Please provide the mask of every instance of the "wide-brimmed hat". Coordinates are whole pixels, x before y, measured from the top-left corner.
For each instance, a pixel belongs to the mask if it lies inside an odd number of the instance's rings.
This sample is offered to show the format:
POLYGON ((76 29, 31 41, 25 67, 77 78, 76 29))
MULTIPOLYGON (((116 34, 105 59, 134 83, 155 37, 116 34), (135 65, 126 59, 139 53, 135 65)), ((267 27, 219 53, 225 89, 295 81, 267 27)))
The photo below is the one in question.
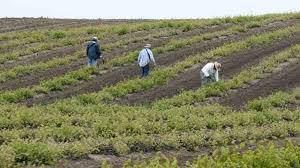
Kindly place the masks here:
POLYGON ((217 62, 214 62, 215 68, 219 70, 221 69, 221 64, 217 62))
POLYGON ((147 48, 151 48, 151 44, 147 44, 143 47, 147 48))
POLYGON ((93 37, 92 40, 93 41, 98 41, 98 38, 97 37, 93 37))

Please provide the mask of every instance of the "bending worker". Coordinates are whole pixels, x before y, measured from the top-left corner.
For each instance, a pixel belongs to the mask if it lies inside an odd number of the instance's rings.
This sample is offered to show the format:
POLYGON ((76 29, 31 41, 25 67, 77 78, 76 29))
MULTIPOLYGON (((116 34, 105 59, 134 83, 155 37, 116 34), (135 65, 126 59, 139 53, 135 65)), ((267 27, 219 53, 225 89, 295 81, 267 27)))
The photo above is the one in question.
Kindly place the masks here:
POLYGON ((218 71, 220 70, 221 66, 221 64, 217 62, 212 63, 211 61, 210 63, 208 63, 202 68, 200 73, 201 75, 201 84, 204 85, 214 82, 220 81, 219 80, 219 75, 218 71))
POLYGON ((146 44, 145 48, 139 53, 138 60, 138 65, 140 66, 142 74, 141 76, 142 78, 147 76, 149 75, 150 67, 149 65, 152 60, 153 63, 155 67, 156 65, 156 64, 153 54, 151 50, 151 44, 146 44))
POLYGON ((98 59, 102 58, 101 57, 101 51, 99 42, 97 37, 93 37, 91 42, 87 45, 86 52, 88 59, 88 65, 91 66, 96 66, 98 62, 98 59))

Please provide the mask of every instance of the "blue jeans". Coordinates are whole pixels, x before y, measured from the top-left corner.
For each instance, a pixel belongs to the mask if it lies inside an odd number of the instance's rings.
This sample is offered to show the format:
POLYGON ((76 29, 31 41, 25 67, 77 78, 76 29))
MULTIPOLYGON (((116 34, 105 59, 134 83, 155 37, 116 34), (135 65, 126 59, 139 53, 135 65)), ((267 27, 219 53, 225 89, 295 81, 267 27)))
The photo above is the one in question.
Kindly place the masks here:
POLYGON ((149 71, 150 69, 149 64, 143 67, 141 67, 142 73, 141 77, 143 77, 141 78, 145 77, 149 75, 149 71))
POLYGON ((216 80, 214 76, 205 77, 204 73, 201 71, 201 85, 203 86, 211 83, 216 82, 216 80))
POLYGON ((96 59, 92 59, 88 58, 88 65, 91 66, 96 66, 98 62, 96 59))

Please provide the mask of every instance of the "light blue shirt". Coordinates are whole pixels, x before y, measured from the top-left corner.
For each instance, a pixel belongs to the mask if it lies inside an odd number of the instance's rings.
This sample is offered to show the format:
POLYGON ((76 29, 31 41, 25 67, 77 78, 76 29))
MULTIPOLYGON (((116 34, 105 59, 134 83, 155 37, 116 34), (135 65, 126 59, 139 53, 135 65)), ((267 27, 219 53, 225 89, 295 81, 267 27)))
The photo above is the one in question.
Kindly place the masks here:
POLYGON ((139 53, 138 60, 138 65, 141 67, 143 67, 150 63, 151 60, 154 64, 156 64, 155 61, 153 54, 151 50, 147 48, 148 49, 144 49, 139 53), (150 54, 148 56, 148 52, 150 54), (149 60, 149 56, 150 55, 150 58, 149 60))

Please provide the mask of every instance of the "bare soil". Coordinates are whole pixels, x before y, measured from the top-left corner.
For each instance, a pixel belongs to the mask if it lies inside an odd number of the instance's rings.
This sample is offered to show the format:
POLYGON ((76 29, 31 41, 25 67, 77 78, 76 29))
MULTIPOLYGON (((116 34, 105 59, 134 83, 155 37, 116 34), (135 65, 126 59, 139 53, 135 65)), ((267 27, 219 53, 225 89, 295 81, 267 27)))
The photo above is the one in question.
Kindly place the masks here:
POLYGON ((1 25, 5 25, 0 27, 0 33, 4 33, 16 31, 23 31, 34 30, 47 29, 51 29, 56 28, 54 29, 61 28, 74 28, 86 26, 91 25, 96 25, 103 24, 103 22, 101 22, 98 20, 81 20, 67 19, 63 20, 61 19, 57 19, 59 20, 54 20, 46 22, 44 22, 36 20, 17 21, 5 22, 4 20, 3 24, 1 22, 1 25))
MULTIPOLYGON (((280 91, 289 91, 296 87, 300 85, 300 62, 298 59, 297 61, 285 67, 277 73, 276 72, 271 74, 267 77, 255 82, 251 84, 245 88, 242 88, 237 90, 233 93, 219 100, 219 103, 239 109, 243 107, 248 101, 262 97, 265 97, 275 92, 280 91)), ((296 109, 300 106, 296 105, 296 109)))
MULTIPOLYGON (((28 55, 27 55, 20 57, 20 60, 9 61, 2 64, 0 64, 0 70, 3 69, 8 69, 18 65, 28 65, 41 62, 45 62, 55 58, 62 57, 66 55, 72 54, 81 49, 85 47, 84 44, 80 44, 82 45, 68 46, 67 46, 55 48, 51 50, 47 50, 28 55)), ((120 40, 128 39, 133 38, 139 38, 139 37, 151 34, 155 32, 154 30, 151 30, 147 31, 140 31, 127 34, 119 36, 112 36, 112 37, 101 40, 101 43, 108 44, 116 42, 120 40)))
MULTIPOLYGON (((162 86, 158 86, 149 90, 132 94, 122 98, 117 101, 117 103, 129 105, 135 105, 148 104, 160 99, 165 98, 171 97, 183 91, 190 90, 194 90, 198 89, 201 85, 200 74, 200 70, 203 65, 198 65, 183 73, 178 75, 175 79, 170 81, 166 84, 162 86)), ((253 65, 257 64, 262 59, 271 55, 275 52, 280 51, 300 42, 300 33, 297 33, 293 38, 289 38, 280 40, 271 44, 264 46, 257 46, 249 50, 238 53, 216 60, 222 64, 222 70, 221 74, 222 78, 227 79, 231 78, 242 70, 253 65)))
MULTIPOLYGON (((28 105, 39 103, 47 103, 55 101, 55 100, 70 97, 79 94, 95 92, 99 91, 105 87, 113 85, 124 80, 132 79, 138 77, 140 72, 139 68, 134 64, 122 67, 106 73, 100 76, 96 76, 94 80, 88 81, 84 81, 76 85, 67 87, 62 91, 51 92, 50 94, 44 95, 37 98, 32 98, 25 102, 28 105)), ((240 33, 233 35, 214 39, 190 46, 179 51, 169 52, 165 54, 156 57, 157 63, 161 66, 167 66, 173 64, 186 58, 190 55, 207 51, 222 45, 227 42, 238 40, 257 34, 261 34, 269 31, 273 31, 281 28, 293 25, 298 21, 289 21, 287 22, 279 22, 268 25, 264 27, 255 28, 245 33, 240 33)))
MULTIPOLYGON (((0 85, 0 90, 13 90, 18 88, 31 86, 39 83, 40 81, 50 79, 54 77, 62 75, 68 72, 76 70, 80 68, 86 64, 86 58, 81 58, 64 66, 60 66, 42 71, 34 72, 28 75, 21 76, 14 80, 10 80, 5 82, 0 85)), ((199 34, 212 31, 216 31, 224 28, 228 25, 223 25, 221 26, 216 26, 205 29, 197 29, 189 32, 185 32, 175 36, 171 36, 163 38, 158 39, 154 39, 148 40, 154 47, 158 47, 164 44, 172 39, 177 39, 190 37, 199 34)), ((128 51, 128 49, 133 50, 137 50, 143 46, 139 43, 132 43, 123 48, 118 48, 108 53, 104 53, 105 60, 108 60, 118 56, 122 55, 128 51)), ((50 52, 42 58, 53 58, 53 55, 59 56, 61 54, 66 54, 66 52, 70 53, 74 52, 78 47, 77 46, 70 48, 72 47, 63 48, 55 53, 50 52)), ((27 60, 27 64, 32 63, 32 59, 39 59, 39 55, 35 55, 37 56, 32 56, 27 59, 24 59, 24 64, 27 60)))

